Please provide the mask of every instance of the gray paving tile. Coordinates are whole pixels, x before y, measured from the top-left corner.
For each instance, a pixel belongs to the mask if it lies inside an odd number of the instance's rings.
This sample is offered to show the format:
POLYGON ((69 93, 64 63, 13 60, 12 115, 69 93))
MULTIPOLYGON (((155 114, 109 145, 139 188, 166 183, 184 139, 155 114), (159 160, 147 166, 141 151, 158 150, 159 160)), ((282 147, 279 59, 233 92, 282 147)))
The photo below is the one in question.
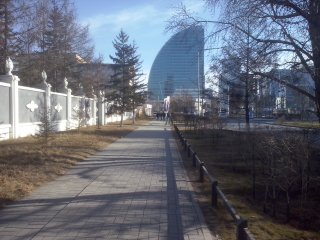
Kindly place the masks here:
POLYGON ((0 239, 17 240, 31 239, 35 240, 108 239, 171 239, 175 240, 184 239, 205 240, 214 239, 204 223, 203 218, 196 203, 193 198, 191 189, 177 149, 176 143, 168 126, 164 129, 163 122, 153 122, 148 126, 142 127, 110 145, 103 151, 78 164, 65 175, 39 188, 28 197, 12 204, 0 211, 0 239))

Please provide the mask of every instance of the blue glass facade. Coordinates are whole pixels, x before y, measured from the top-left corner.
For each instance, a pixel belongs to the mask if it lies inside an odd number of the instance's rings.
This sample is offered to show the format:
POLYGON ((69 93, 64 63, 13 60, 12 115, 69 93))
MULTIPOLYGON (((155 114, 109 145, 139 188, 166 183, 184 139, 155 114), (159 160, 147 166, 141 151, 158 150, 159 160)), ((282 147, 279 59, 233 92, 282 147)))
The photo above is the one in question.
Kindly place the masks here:
POLYGON ((204 47, 204 32, 203 27, 191 27, 181 31, 172 36, 161 49, 154 60, 149 76, 148 85, 148 89, 150 93, 149 98, 151 100, 162 100, 167 96, 172 96, 183 93, 187 93, 196 98, 198 95, 199 91, 203 90, 204 86, 204 55, 203 51, 204 47))

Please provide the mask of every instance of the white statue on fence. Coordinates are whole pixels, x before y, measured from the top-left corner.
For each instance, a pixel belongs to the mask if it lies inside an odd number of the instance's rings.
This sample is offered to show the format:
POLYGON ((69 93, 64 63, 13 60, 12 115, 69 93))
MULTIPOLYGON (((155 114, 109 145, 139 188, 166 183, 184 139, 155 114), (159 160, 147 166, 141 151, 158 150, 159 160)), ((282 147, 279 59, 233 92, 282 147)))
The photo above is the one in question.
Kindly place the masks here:
POLYGON ((68 87, 68 81, 66 77, 64 79, 64 89, 66 89, 67 91, 68 87))
POLYGON ((7 57, 5 66, 6 74, 7 75, 12 75, 12 71, 14 66, 13 67, 13 63, 10 57, 7 57))
POLYGON ((47 81, 47 75, 44 69, 41 73, 42 80, 42 84, 40 84, 40 87, 46 89, 44 88, 51 87, 51 86, 47 81))
POLYGON ((47 84, 46 79, 47 81, 47 75, 45 71, 43 70, 41 74, 41 75, 43 82, 43 83, 47 84))

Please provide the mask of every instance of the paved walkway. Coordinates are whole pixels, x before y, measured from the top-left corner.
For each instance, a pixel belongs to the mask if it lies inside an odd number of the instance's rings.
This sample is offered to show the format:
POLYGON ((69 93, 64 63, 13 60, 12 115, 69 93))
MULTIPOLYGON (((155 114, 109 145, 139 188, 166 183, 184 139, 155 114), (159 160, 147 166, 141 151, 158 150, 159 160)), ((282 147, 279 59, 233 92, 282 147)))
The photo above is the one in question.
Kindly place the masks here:
POLYGON ((26 240, 31 239, 35 240, 108 239, 133 239, 208 240, 213 238, 204 223, 198 206, 193 200, 189 183, 181 163, 176 144, 169 129, 165 127, 163 122, 153 122, 148 126, 142 127, 110 145, 103 151, 85 161, 81 162, 73 168, 65 175, 37 189, 31 196, 6 207, 0 211, 0 240, 26 240))

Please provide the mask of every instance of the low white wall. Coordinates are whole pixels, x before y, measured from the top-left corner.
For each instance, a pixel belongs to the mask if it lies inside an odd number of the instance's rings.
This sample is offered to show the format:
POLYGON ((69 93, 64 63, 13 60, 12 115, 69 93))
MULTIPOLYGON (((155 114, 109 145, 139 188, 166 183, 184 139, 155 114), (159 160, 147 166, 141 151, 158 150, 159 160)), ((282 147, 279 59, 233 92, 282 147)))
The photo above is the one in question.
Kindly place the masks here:
MULTIPOLYGON (((121 115, 115 114, 111 114, 113 115, 107 115, 105 118, 105 124, 116 122, 120 122, 121 120, 121 115)), ((123 120, 133 119, 132 118, 132 113, 130 112, 125 112, 123 116, 123 120)))
POLYGON ((0 140, 23 137, 38 134, 41 124, 41 118, 48 112, 50 112, 53 127, 58 131, 65 131, 69 129, 73 129, 78 127, 78 122, 72 114, 75 110, 72 108, 80 109, 85 112, 85 115, 89 118, 85 121, 87 125, 96 125, 96 109, 97 99, 93 97, 93 99, 82 96, 71 96, 71 89, 66 88, 62 90, 62 93, 55 92, 51 92, 51 86, 44 81, 43 83, 39 84, 39 88, 34 88, 22 86, 19 85, 19 77, 12 75, 0 75, 0 81, 1 93, 6 97, 3 100, 3 105, 1 106, 2 114, 0 121, 0 140))
POLYGON ((39 131, 39 125, 42 123, 38 122, 34 122, 32 123, 28 123, 18 124, 17 129, 17 137, 24 137, 32 135, 36 135, 39 131))
POLYGON ((53 122, 53 124, 54 128, 58 131, 64 131, 68 130, 68 125, 69 125, 67 120, 59 120, 61 121, 57 121, 53 122))
MULTIPOLYGON (((99 124, 106 124, 121 121, 121 116, 116 114, 110 116, 105 115, 105 107, 109 104, 105 102, 102 94, 98 98, 87 98, 83 96, 75 96, 71 95, 71 89, 65 88, 62 92, 64 93, 51 92, 51 86, 45 82, 39 84, 39 88, 32 88, 18 85, 20 80, 17 76, 11 75, 0 75, 0 83, 2 95, 6 96, 3 101, 2 112, 2 121, 0 121, 0 140, 4 140, 12 138, 24 137, 38 134, 41 126, 41 119, 46 111, 50 112, 53 127, 58 131, 64 131, 78 128, 78 124, 77 115, 83 115, 78 113, 79 109, 83 109, 87 118, 86 125, 96 125, 99 119, 99 124)), ((123 116, 123 120, 132 119, 132 112, 126 112, 123 116)))
POLYGON ((0 140, 6 140, 10 138, 10 134, 11 124, 1 124, 0 127, 0 140))

